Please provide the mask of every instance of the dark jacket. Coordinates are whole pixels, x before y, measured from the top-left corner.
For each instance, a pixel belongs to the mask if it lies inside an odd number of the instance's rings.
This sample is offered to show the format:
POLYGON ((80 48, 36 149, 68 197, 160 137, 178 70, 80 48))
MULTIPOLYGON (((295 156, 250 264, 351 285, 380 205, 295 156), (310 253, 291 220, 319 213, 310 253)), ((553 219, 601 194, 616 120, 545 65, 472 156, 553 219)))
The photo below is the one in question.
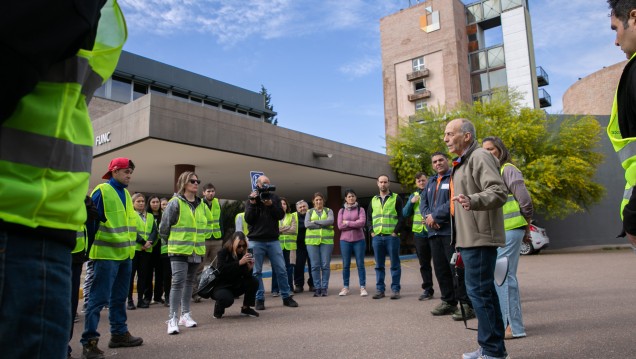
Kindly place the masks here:
POLYGON ((432 215, 433 219, 440 227, 439 229, 434 229, 426 225, 429 237, 436 236, 450 236, 452 233, 450 218, 450 178, 451 170, 442 175, 431 176, 427 182, 424 190, 421 196, 420 210, 423 218, 430 214, 432 215), (438 180, 441 176, 441 179, 438 186, 438 180))
POLYGON ((249 234, 249 238, 251 241, 262 242, 269 242, 278 240, 279 232, 279 225, 278 221, 283 219, 285 215, 280 199, 277 195, 272 193, 271 197, 273 205, 269 206, 265 206, 258 197, 253 205, 249 200, 246 203, 246 208, 244 218, 248 224, 249 234))
POLYGON ((241 283, 252 278, 252 272, 247 265, 239 265, 239 261, 242 256, 238 258, 234 258, 231 251, 229 251, 225 248, 222 248, 218 253, 218 259, 217 268, 220 272, 219 278, 215 286, 215 290, 226 288, 241 288, 241 283))

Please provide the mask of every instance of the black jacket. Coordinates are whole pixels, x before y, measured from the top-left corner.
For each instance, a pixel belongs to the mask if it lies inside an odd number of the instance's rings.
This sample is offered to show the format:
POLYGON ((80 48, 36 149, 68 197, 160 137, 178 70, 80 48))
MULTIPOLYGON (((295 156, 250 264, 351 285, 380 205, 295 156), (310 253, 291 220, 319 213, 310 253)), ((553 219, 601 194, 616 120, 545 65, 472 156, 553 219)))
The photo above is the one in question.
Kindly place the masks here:
POLYGON ((249 239, 253 241, 262 242, 269 242, 278 240, 279 232, 279 225, 278 221, 283 219, 285 215, 280 199, 277 195, 272 193, 271 197, 273 205, 269 206, 265 206, 258 197, 256 203, 252 204, 249 200, 246 203, 246 208, 244 218, 248 224, 249 234, 249 239))
POLYGON ((252 278, 252 272, 247 265, 239 265, 239 261, 242 256, 238 258, 234 258, 231 252, 224 248, 222 248, 218 253, 218 259, 217 268, 220 272, 219 278, 215 286, 215 290, 226 288, 241 288, 241 283, 252 278))

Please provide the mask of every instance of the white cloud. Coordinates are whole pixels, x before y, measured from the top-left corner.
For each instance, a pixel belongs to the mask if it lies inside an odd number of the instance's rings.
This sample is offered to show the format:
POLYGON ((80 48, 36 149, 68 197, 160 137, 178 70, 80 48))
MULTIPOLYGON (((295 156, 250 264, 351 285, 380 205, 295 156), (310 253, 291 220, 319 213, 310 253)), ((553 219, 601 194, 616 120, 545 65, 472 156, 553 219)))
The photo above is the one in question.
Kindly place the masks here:
POLYGON ((342 66, 338 69, 343 74, 355 77, 360 77, 374 72, 381 67, 381 61, 377 58, 369 58, 357 60, 354 62, 342 66))

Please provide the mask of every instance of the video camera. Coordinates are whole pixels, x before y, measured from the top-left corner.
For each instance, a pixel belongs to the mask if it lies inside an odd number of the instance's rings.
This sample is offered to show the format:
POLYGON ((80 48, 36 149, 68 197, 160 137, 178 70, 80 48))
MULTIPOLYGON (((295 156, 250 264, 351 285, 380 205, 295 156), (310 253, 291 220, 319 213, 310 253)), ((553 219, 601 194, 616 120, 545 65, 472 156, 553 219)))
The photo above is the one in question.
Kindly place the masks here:
POLYGON ((256 189, 259 195, 259 198, 263 201, 271 199, 271 192, 273 192, 277 189, 275 185, 267 184, 262 184, 262 187, 257 187, 256 189))

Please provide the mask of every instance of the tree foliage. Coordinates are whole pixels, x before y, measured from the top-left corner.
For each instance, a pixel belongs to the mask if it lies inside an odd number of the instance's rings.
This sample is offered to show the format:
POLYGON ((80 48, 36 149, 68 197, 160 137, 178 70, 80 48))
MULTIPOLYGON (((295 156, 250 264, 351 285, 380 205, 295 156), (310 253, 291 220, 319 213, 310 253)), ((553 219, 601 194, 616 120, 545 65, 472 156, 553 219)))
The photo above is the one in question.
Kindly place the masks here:
POLYGON ((501 138, 511 153, 513 163, 522 171, 536 211, 548 218, 562 218, 573 213, 585 211, 590 206, 599 202, 604 194, 604 188, 593 180, 598 166, 603 160, 603 156, 597 150, 601 134, 601 125, 591 116, 558 118, 557 116, 548 116, 540 109, 520 108, 517 93, 496 93, 489 102, 476 102, 471 105, 463 104, 452 110, 441 108, 418 111, 414 119, 401 124, 398 136, 388 140, 388 153, 391 157, 390 163, 405 190, 412 190, 416 171, 434 173, 431 166, 430 155, 437 151, 449 153, 442 139, 445 127, 450 120, 461 117, 470 119, 476 127, 477 139, 481 145, 481 139, 488 136, 497 136, 501 138))
MULTIPOLYGON (((265 108, 270 111, 274 112, 274 108, 272 104, 271 103, 271 94, 269 94, 268 90, 263 86, 265 85, 261 85, 261 89, 260 93, 264 98, 265 104, 265 108)), ((276 114, 275 116, 267 117, 265 118, 265 122, 270 124, 277 125, 278 124, 278 120, 276 114)))

